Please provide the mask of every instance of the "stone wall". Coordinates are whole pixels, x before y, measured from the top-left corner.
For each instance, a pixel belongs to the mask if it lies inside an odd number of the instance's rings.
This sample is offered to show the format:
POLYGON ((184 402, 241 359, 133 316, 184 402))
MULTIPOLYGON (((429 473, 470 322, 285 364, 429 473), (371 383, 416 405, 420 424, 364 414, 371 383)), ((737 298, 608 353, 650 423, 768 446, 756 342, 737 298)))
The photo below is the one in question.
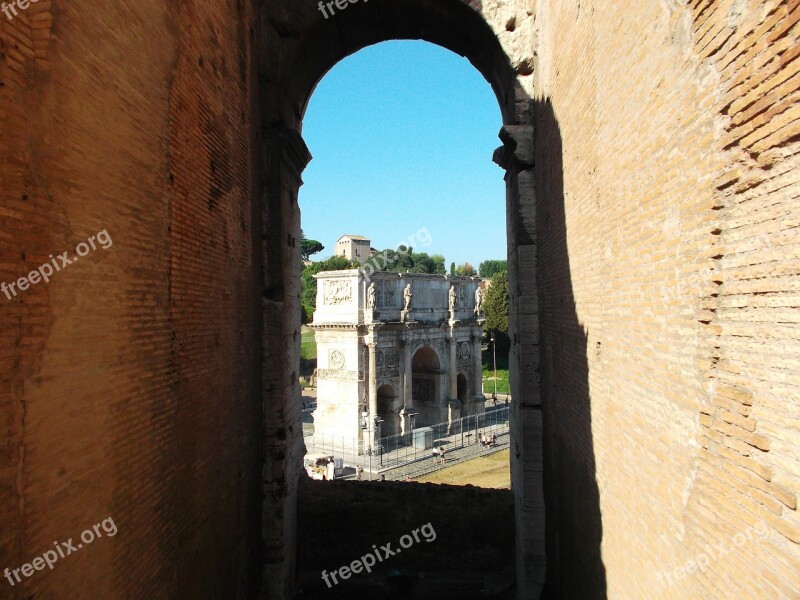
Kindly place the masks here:
POLYGON ((301 137, 303 111, 317 81, 339 60, 367 45, 390 39, 425 39, 467 56, 495 90, 503 117, 502 147, 494 158, 506 169, 512 316, 512 456, 520 597, 534 597, 543 577, 542 470, 547 494, 550 595, 565 597, 796 597, 800 592, 800 524, 795 505, 800 488, 797 297, 798 263, 798 4, 796 0, 642 1, 375 0, 354 5, 326 22, 313 1, 122 3, 39 1, 0 24, 0 282, 11 282, 104 229, 114 246, 96 251, 10 301, 0 294, 0 411, 5 429, 0 475, 0 565, 16 568, 110 515, 119 530, 7 592, 12 596, 131 597, 252 597, 264 579, 269 598, 292 595, 302 434, 299 422, 299 185, 310 155, 301 137), (720 543, 731 550, 694 572, 702 554, 720 543))
POLYGON ((254 148, 252 141, 250 8, 242 2, 174 3, 144 0, 132 3, 38 1, 11 20, 0 17, 0 281, 12 282, 57 255, 105 229, 114 246, 93 252, 10 301, 0 296, 0 414, 3 432, 0 465, 0 568, 17 568, 71 537, 76 544, 82 531, 111 516, 119 533, 93 542, 15 587, 0 579, 3 597, 137 598, 252 597, 259 587, 262 425, 258 288, 259 259, 254 250, 253 180, 254 148))
POLYGON ((537 2, 536 172, 548 541, 548 591, 551 597, 669 598, 796 597, 800 594, 800 523, 795 504, 800 487, 799 422, 798 331, 800 112, 798 3, 793 1, 537 2))

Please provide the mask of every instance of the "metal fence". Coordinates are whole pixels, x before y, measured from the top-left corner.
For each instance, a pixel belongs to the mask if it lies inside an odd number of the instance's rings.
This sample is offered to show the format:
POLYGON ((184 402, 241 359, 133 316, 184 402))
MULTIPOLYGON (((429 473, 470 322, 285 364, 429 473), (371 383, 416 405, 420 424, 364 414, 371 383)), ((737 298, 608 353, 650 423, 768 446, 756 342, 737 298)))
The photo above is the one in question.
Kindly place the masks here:
POLYGON ((369 445, 369 435, 365 430, 363 439, 329 435, 323 432, 310 434, 306 432, 304 439, 308 453, 326 453, 344 459, 345 464, 351 466, 360 465, 366 467, 368 463, 375 469, 393 468, 432 456, 433 448, 443 448, 448 452, 479 443, 479 435, 500 435, 509 432, 508 416, 509 407, 488 408, 483 414, 467 416, 451 423, 445 422, 430 426, 417 427, 414 432, 382 437, 373 449, 369 445), (423 433, 425 429, 430 430, 430 434, 423 433))

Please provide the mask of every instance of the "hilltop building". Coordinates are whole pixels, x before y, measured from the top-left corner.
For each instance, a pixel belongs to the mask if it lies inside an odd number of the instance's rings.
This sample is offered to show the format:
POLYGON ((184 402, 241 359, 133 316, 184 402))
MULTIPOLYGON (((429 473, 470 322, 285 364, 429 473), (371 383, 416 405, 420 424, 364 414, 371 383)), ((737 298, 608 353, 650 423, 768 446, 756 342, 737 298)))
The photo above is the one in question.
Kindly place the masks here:
POLYGON ((372 253, 371 244, 371 240, 363 236, 347 234, 341 237, 337 240, 334 251, 335 256, 342 256, 352 261, 357 261, 362 264, 366 262, 370 257, 372 253))

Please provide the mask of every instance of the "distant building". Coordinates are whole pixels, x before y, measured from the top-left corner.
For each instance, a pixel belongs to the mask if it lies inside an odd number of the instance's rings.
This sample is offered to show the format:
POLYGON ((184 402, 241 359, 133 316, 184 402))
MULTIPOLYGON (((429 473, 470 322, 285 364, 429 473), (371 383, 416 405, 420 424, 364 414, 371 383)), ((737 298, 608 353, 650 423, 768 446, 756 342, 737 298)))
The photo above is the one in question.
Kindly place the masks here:
POLYGON ((334 251, 334 255, 344 257, 352 261, 357 261, 362 264, 366 262, 370 257, 372 253, 371 244, 371 240, 363 236, 353 235, 343 235, 336 243, 334 251))
POLYGON ((315 435, 323 439, 337 439, 337 443, 370 446, 368 430, 376 437, 409 434, 413 428, 447 422, 451 424, 466 416, 484 412, 481 348, 484 318, 481 305, 476 306, 480 278, 421 274, 373 273, 368 281, 358 269, 317 273, 317 302, 313 320, 318 356, 317 384, 318 388, 317 406, 314 416, 315 435), (365 420, 378 419, 379 427, 365 429, 365 420))

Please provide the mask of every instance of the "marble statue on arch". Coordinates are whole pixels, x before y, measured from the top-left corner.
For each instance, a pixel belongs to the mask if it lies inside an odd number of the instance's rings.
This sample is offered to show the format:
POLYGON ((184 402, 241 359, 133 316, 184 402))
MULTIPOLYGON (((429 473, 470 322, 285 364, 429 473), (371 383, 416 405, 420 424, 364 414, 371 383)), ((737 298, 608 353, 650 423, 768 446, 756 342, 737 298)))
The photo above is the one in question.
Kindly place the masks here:
POLYGON ((405 288, 403 293, 404 301, 404 311, 410 311, 412 307, 412 303, 413 295, 411 283, 408 283, 405 288))

